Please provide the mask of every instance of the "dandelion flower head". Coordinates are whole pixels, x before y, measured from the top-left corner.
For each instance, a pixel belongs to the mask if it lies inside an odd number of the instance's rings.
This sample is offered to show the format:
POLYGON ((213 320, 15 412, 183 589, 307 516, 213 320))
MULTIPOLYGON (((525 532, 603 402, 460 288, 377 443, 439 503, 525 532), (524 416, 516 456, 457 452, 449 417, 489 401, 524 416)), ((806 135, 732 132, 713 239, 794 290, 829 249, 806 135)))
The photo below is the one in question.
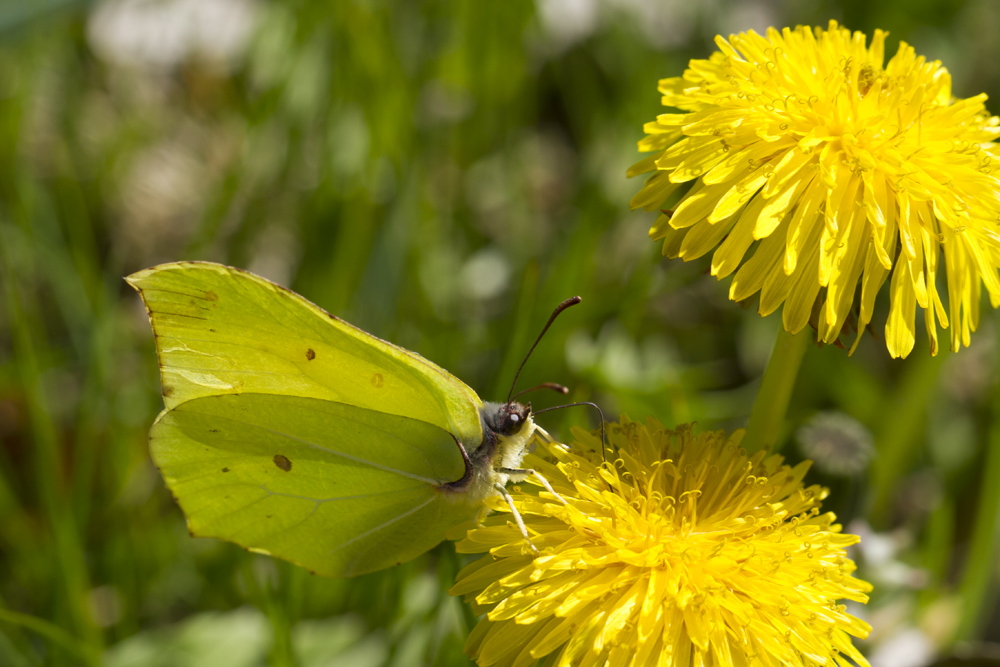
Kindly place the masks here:
POLYGON ((832 665, 868 664, 852 644, 851 636, 866 637, 871 627, 848 613, 838 599, 866 602, 870 585, 852 576, 855 567, 844 551, 859 538, 841 532, 833 514, 819 511, 827 489, 801 484, 809 462, 793 467, 782 464, 782 457, 761 452, 750 456, 739 445, 743 431, 696 433, 687 425, 670 432, 652 418, 642 425, 625 419, 609 426, 608 463, 602 463, 598 435, 579 431, 573 447, 547 441, 525 461, 547 479, 560 499, 528 480, 513 491, 514 502, 539 553, 531 552, 502 500, 490 499, 496 512, 458 544, 459 551, 489 554, 462 569, 451 592, 466 597, 483 617, 470 636, 465 649, 482 665, 517 667, 536 664, 567 666, 759 667, 832 665))
POLYGON ((860 334, 872 319, 876 294, 889 279, 890 305, 884 332, 889 353, 904 358, 914 347, 916 306, 922 307, 932 354, 937 352, 937 325, 951 328, 951 349, 967 344, 978 323, 981 285, 985 283, 994 307, 1000 304, 1000 191, 996 139, 1000 120, 985 111, 986 94, 959 100, 952 96, 950 75, 940 62, 924 60, 906 43, 884 64, 885 32, 876 30, 869 46, 863 33, 852 33, 831 21, 827 30, 804 27, 715 38, 719 49, 707 60, 692 60, 682 76, 659 81, 663 105, 684 111, 664 114, 646 126, 639 150, 654 153, 629 169, 629 176, 654 172, 632 200, 632 208, 661 209, 679 188, 688 187, 672 212, 664 211, 649 231, 668 257, 692 260, 715 249, 710 269, 719 279, 734 273, 729 296, 738 302, 760 293, 760 313, 766 316, 783 304, 783 328, 796 333, 811 321, 823 343, 837 343, 847 322, 856 322, 860 334), (938 264, 944 264, 945 287, 938 284, 938 264))

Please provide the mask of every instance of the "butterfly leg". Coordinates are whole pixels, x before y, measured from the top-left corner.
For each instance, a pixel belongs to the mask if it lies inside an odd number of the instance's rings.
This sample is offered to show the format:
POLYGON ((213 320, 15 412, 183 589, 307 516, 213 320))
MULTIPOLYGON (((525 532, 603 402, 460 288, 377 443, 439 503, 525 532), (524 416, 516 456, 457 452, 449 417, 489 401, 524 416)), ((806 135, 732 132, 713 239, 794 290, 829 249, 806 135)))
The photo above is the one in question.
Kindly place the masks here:
POLYGON ((503 485, 498 483, 494 486, 504 498, 510 509, 517 525, 522 535, 535 554, 541 553, 532 543, 522 518, 515 506, 512 498, 503 485))
POLYGON ((512 476, 517 475, 523 479, 528 476, 533 475, 539 480, 546 490, 564 505, 569 505, 561 495, 557 493, 546 479, 534 469, 522 469, 500 468, 499 472, 512 476))
POLYGON ((478 510, 474 519, 475 524, 477 527, 481 527, 485 518, 489 512, 489 508, 483 503, 478 510))

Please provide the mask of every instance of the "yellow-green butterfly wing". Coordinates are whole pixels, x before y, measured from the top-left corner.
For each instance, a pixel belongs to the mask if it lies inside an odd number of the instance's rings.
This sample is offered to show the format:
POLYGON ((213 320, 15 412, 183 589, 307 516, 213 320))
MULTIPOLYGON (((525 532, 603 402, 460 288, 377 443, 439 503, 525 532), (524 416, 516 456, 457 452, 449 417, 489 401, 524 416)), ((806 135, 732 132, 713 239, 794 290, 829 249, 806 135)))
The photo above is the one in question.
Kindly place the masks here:
POLYGON ((478 409, 483 404, 473 390, 452 375, 418 355, 381 340, 329 314, 297 294, 250 273, 237 269, 207 262, 182 262, 158 266, 132 274, 126 280, 140 292, 148 311, 156 340, 162 376, 165 408, 169 409, 192 398, 224 394, 263 393, 327 399, 418 419, 456 433, 482 436, 478 409))
POLYGON ((409 560, 438 544, 448 529, 472 517, 476 510, 457 493, 440 490, 440 486, 457 479, 453 457, 434 457, 440 451, 458 450, 450 434, 425 422, 319 399, 263 394, 233 394, 192 399, 164 412, 151 430, 150 443, 155 459, 188 518, 192 534, 227 539, 257 551, 286 558, 322 575, 347 576, 368 572, 409 560))
POLYGON ((290 560, 322 575, 347 576, 372 571, 415 557, 441 541, 447 530, 473 517, 477 506, 451 485, 469 477, 469 464, 458 443, 471 453, 483 442, 482 402, 469 387, 431 362, 352 327, 295 294, 247 272, 214 264, 193 262, 162 265, 134 274, 127 279, 141 294, 150 315, 160 361, 165 407, 149 434, 152 456, 186 515, 193 535, 217 537, 290 560))

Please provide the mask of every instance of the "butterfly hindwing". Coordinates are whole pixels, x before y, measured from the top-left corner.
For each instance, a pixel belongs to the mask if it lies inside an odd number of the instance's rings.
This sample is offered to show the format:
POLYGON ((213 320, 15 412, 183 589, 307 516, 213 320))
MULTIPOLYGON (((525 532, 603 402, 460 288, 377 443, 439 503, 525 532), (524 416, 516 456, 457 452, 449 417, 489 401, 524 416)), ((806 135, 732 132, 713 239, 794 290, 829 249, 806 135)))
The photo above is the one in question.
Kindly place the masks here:
POLYGON ((476 509, 440 485, 461 477, 465 470, 445 454, 458 448, 452 435, 427 423, 324 400, 260 394, 237 394, 193 399, 161 414, 150 434, 152 456, 184 511, 192 534, 220 538, 292 561, 322 575, 347 576, 377 570, 412 558, 440 543, 448 529, 469 519, 476 509))

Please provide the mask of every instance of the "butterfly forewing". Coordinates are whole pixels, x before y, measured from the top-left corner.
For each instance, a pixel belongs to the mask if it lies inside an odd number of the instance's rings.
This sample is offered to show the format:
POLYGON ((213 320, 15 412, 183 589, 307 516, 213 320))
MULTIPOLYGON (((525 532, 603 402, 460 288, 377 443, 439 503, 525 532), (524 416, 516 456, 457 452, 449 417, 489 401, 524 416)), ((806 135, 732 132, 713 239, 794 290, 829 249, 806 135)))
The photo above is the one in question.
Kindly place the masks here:
POLYGON ((471 389, 455 377, 420 356, 376 338, 332 316, 295 293, 249 273, 212 263, 188 262, 158 266, 134 274, 127 279, 142 295, 154 330, 161 368, 164 403, 168 409, 196 397, 240 393, 260 393, 320 398, 421 420, 457 434, 461 441, 477 447, 482 436, 478 410, 482 402, 471 389))

